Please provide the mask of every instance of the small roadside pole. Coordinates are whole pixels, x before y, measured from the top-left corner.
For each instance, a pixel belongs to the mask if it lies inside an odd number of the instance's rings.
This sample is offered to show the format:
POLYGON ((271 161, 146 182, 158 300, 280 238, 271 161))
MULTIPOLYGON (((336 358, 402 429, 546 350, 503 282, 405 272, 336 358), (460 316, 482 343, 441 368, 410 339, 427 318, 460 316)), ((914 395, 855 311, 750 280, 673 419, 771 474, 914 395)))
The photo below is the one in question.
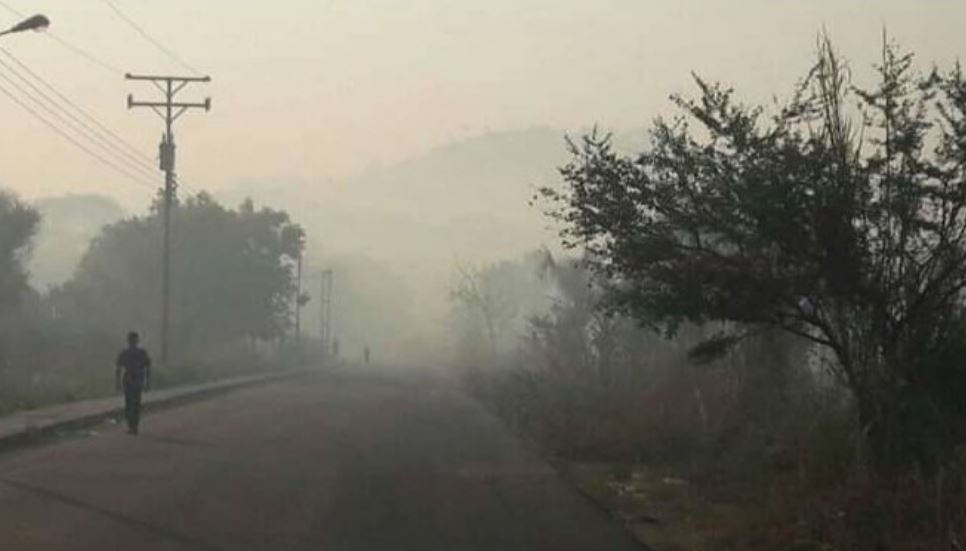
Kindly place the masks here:
POLYGON ((320 337, 324 352, 324 358, 332 357, 334 352, 332 348, 333 341, 332 324, 333 279, 333 269, 328 269, 321 272, 320 317, 320 337))
POLYGON ((301 345, 301 312, 304 302, 304 298, 302 292, 302 282, 303 260, 304 255, 301 251, 297 256, 296 277, 295 306, 295 338, 296 348, 299 349, 301 345))

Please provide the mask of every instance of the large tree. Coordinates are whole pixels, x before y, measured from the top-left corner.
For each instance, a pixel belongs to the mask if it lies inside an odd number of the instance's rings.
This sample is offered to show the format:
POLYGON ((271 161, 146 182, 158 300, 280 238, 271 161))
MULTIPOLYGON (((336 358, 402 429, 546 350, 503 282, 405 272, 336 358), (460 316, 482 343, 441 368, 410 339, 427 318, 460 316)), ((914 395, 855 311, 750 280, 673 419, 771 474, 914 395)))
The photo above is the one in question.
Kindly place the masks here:
MULTIPOLYGON (((304 246, 304 233, 284 212, 265 208, 257 210, 251 201, 246 201, 236 210, 226 209, 204 193, 177 205, 173 215, 172 266, 172 335, 181 350, 198 350, 243 338, 274 339, 283 335, 290 323, 291 302, 294 297, 294 263, 304 246)), ((156 209, 149 216, 130 218, 106 227, 94 241, 82 259, 72 280, 54 292, 54 302, 63 317, 76 324, 118 334, 130 328, 141 328, 153 333, 158 326, 160 307, 161 231, 160 216, 156 209)))
MULTIPOLYGON (((569 246, 588 248, 592 266, 611 282, 611 305, 643 321, 673 330, 681 322, 727 321, 732 328, 778 327, 827 348, 835 359, 834 368, 854 395, 861 423, 879 466, 895 466, 914 459, 934 459, 939 451, 963 440, 961 399, 949 387, 966 390, 963 361, 952 352, 963 342, 963 290, 966 285, 966 82, 958 65, 948 72, 913 73, 912 57, 885 40, 875 86, 867 91, 851 85, 847 66, 822 37, 815 66, 800 83, 793 98, 772 110, 737 102, 731 89, 696 78, 701 94, 695 99, 673 98, 683 113, 672 121, 656 120, 647 150, 633 157, 616 153, 606 138, 593 134, 572 145, 573 161, 562 169, 564 187, 543 190, 553 203, 551 214, 564 224, 563 237, 569 246), (925 443, 921 433, 933 429, 934 442, 925 443)), ((717 346, 738 341, 741 335, 732 333, 715 340, 717 346)))
POLYGON ((10 194, 0 192, 0 314, 6 314, 15 306, 28 287, 25 266, 26 255, 32 238, 37 230, 40 218, 37 212, 10 194))

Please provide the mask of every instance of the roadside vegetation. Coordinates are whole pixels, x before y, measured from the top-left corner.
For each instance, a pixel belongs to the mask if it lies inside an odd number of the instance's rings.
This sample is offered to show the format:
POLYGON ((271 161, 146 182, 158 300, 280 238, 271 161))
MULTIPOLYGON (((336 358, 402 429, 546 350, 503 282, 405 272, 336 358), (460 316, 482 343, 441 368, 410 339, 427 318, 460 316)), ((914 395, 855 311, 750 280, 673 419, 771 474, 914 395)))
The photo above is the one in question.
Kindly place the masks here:
POLYGON ((959 66, 917 73, 912 57, 886 38, 872 87, 862 88, 826 37, 818 41, 816 61, 786 101, 772 106, 742 105, 730 88, 696 78, 697 98, 674 97, 680 116, 653 124, 647 149, 633 156, 615 151, 606 135, 592 133, 572 143, 572 161, 562 168, 563 185, 541 189, 540 202, 562 229, 563 243, 575 257, 562 259, 543 251, 519 260, 459 272, 452 295, 455 334, 470 389, 516 430, 548 450, 585 491, 612 508, 658 549, 962 549, 966 544, 966 369, 966 308, 966 82, 959 66))
MULTIPOLYGON (((159 322, 161 225, 158 209, 105 226, 91 242, 69 281, 42 292, 30 287, 25 267, 41 217, 35 210, 12 195, 0 195, 0 413, 110 394, 114 391, 113 362, 127 331, 136 330, 143 334, 148 348, 158 362, 155 338, 159 322)), ((171 337, 172 356, 167 367, 154 370, 154 385, 162 387, 248 373, 297 360, 284 344, 292 326, 292 305, 295 298, 295 263, 304 246, 305 234, 283 211, 257 207, 247 200, 236 209, 225 208, 203 193, 183 200, 174 211, 174 250, 171 337)))

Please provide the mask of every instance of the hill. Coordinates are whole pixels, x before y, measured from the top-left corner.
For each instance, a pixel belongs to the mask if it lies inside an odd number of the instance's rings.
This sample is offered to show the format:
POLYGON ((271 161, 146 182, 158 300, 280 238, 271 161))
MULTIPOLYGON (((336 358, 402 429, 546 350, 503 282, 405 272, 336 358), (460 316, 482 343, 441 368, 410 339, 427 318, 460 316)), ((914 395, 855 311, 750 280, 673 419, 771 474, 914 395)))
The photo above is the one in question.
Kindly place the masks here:
POLYGON ((34 245, 28 266, 32 285, 40 291, 50 286, 59 284, 70 278, 78 262, 92 240, 103 226, 119 220, 126 214, 116 201, 104 196, 87 194, 83 195, 69 195, 45 198, 34 201, 33 205, 41 214, 42 218, 40 230, 34 240, 34 245))

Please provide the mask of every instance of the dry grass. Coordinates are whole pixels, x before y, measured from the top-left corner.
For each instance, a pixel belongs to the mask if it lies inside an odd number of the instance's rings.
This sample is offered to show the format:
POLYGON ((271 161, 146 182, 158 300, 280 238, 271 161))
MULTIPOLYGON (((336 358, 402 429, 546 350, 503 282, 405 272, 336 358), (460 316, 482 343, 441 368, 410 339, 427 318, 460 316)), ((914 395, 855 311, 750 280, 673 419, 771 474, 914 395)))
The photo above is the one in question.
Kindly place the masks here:
POLYGON ((676 477, 672 469, 635 465, 569 462, 562 467, 566 475, 582 492, 623 521, 638 539, 657 551, 769 551, 777 549, 803 551, 861 550, 931 551, 964 549, 962 493, 948 495, 943 500, 945 512, 936 508, 935 481, 841 481, 821 486, 793 476, 776 476, 753 497, 737 497, 708 482, 676 477))
POLYGON ((514 429, 534 441, 559 462, 572 481, 587 495, 622 519, 643 542, 655 550, 724 551, 733 550, 966 551, 966 449, 960 466, 949 464, 941 477, 910 474, 874 479, 864 464, 854 417, 838 396, 798 387, 799 397, 765 409, 743 407, 745 394, 729 392, 728 373, 679 368, 654 378, 644 387, 607 387, 525 371, 489 372, 471 381, 471 390, 514 429))
MULTIPOLYGON (((587 495, 612 512, 624 522, 638 539, 657 551, 715 551, 731 549, 754 549, 748 546, 747 534, 759 532, 763 518, 770 514, 766 502, 727 500, 709 497, 698 483, 676 476, 668 470, 651 468, 640 465, 631 467, 602 463, 570 463, 566 469, 569 478, 587 495)), ((759 549, 774 549, 766 546, 759 549)))

